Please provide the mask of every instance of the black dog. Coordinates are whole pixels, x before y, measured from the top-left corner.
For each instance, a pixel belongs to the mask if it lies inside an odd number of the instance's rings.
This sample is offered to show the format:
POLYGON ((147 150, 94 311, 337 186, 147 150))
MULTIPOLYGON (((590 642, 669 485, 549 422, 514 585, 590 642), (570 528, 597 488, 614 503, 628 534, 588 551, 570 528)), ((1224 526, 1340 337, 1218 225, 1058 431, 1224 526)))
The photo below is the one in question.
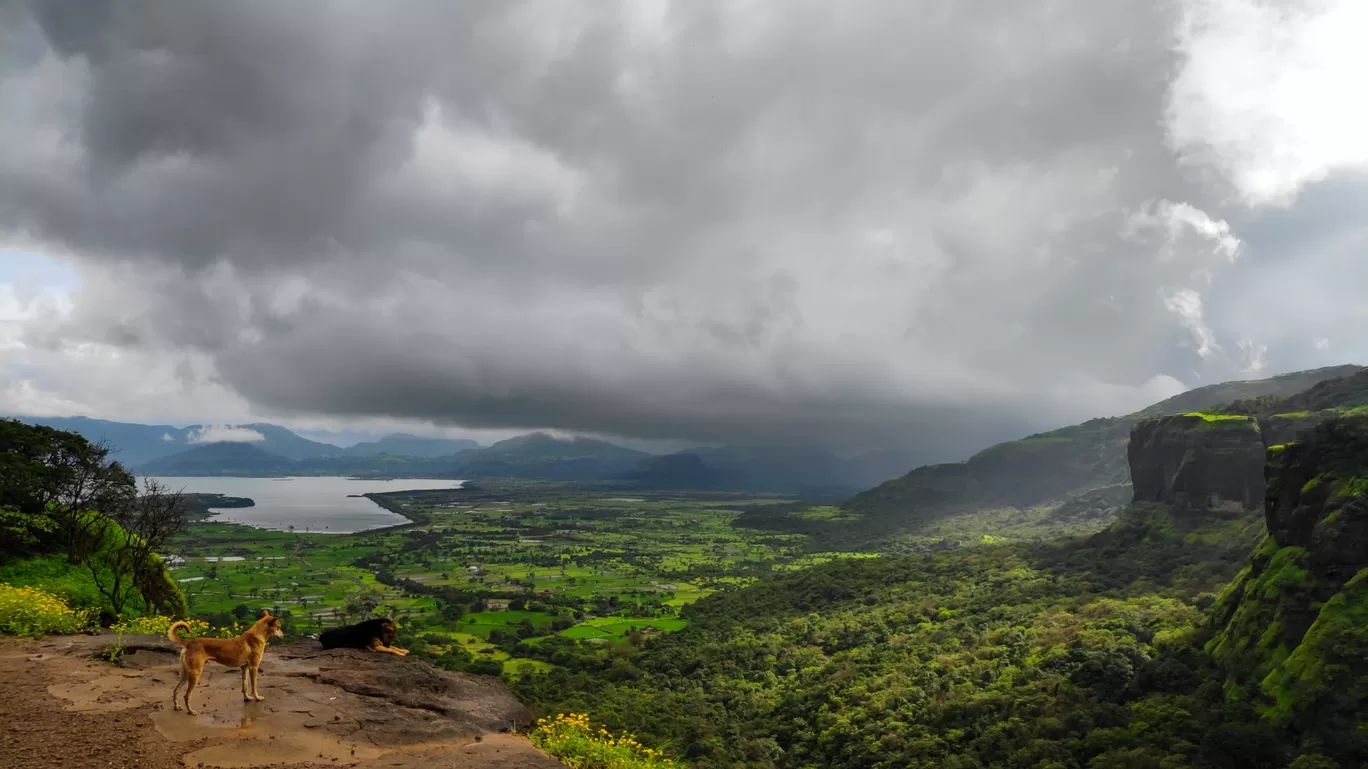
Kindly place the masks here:
POLYGON ((327 629, 319 637, 323 649, 344 648, 364 649, 403 656, 408 655, 409 651, 392 646, 398 630, 397 626, 390 618, 375 618, 358 623, 327 629))

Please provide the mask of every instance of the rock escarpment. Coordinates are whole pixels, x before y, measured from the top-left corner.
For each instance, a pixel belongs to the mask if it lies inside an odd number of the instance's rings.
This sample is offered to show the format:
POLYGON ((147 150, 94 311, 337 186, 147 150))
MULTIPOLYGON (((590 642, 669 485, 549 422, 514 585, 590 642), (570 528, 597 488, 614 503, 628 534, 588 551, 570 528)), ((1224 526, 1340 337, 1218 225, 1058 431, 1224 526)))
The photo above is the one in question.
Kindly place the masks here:
MULTIPOLYGON (((1340 366, 1284 375, 1263 380, 1230 382, 1194 389, 1127 416, 1097 419, 989 447, 963 462, 923 466, 850 497, 841 507, 866 519, 872 540, 885 541, 889 531, 916 530, 944 519, 985 508, 1016 508, 1024 510, 1043 505, 1055 506, 1097 489, 1130 483, 1127 450, 1132 429, 1153 419, 1205 410, 1220 410, 1223 414, 1256 418, 1268 445, 1289 441, 1298 431, 1317 423, 1321 412, 1368 404, 1368 370, 1358 366, 1340 366)), ((1258 476, 1262 462, 1261 446, 1251 471, 1244 471, 1244 478, 1258 476)), ((1254 506, 1261 504, 1261 491, 1252 494, 1254 506)), ((1118 505, 1105 511, 1107 519, 1120 509, 1118 505)), ((1183 484, 1197 468, 1188 468, 1183 484)), ((1261 489, 1262 479, 1253 483, 1261 489)))
POLYGON ((1253 703, 1265 718, 1277 725, 1290 727, 1338 755, 1368 755, 1368 741, 1360 732, 1361 714, 1368 709, 1368 417, 1335 417, 1301 434, 1296 442, 1269 447, 1265 512, 1268 535, 1247 566, 1221 595, 1212 611, 1214 634, 1206 648, 1226 671, 1228 697, 1253 703))
POLYGON ((1263 467, 1265 447, 1258 423, 1253 417, 1238 415, 1216 415, 1195 413, 1163 417, 1139 423, 1132 431, 1128 451, 1135 502, 1159 502, 1173 506, 1176 511, 1215 509, 1245 510, 1257 508, 1263 502, 1265 483, 1263 467))

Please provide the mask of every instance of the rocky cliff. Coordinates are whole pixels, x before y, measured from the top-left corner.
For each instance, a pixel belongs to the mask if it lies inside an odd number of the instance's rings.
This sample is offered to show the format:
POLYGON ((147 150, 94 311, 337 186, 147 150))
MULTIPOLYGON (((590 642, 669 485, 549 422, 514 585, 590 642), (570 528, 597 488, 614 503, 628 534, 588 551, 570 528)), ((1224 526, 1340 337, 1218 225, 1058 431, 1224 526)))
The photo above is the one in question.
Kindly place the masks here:
POLYGON ((1307 739, 1325 745, 1327 753, 1346 755, 1368 752, 1368 740, 1361 734, 1363 714, 1368 707, 1368 416, 1340 416, 1324 421, 1289 444, 1275 444, 1267 450, 1265 512, 1268 535, 1247 566, 1218 599, 1211 615, 1214 633, 1206 648, 1227 673, 1226 693, 1232 700, 1252 702, 1263 716, 1276 725, 1292 727, 1307 739))
MULTIPOLYGON (((1195 389, 1124 417, 1102 418, 992 446, 964 462, 921 467, 849 498, 843 506, 847 511, 884 523, 876 528, 881 538, 890 529, 917 529, 939 520, 983 508, 1027 508, 1061 503, 1096 489, 1129 483, 1128 442, 1132 429, 1159 418, 1221 408, 1223 414, 1257 418, 1261 429, 1274 429, 1270 436, 1280 443, 1319 421, 1319 411, 1368 402, 1368 371, 1358 366, 1339 366, 1283 375, 1263 380, 1231 382, 1195 389), (1225 404, 1239 404, 1238 410, 1225 409, 1225 404)), ((1252 459, 1253 477, 1261 473, 1263 448, 1247 444, 1244 449, 1252 459)), ((1187 484, 1201 468, 1190 465, 1178 482, 1187 484)), ((1262 498, 1262 478, 1258 478, 1251 496, 1256 506, 1262 498)), ((1249 500, 1244 489, 1230 499, 1249 500)), ((1216 425, 1215 435, 1236 425, 1216 425)), ((1181 424, 1170 424, 1163 431, 1175 431, 1181 424)), ((1240 477, 1252 477, 1246 469, 1240 477)))
POLYGON ((1140 423, 1132 430, 1127 452, 1132 478, 1135 502, 1161 502, 1173 506, 1176 513, 1189 509, 1254 509, 1263 503, 1265 482, 1263 468, 1265 447, 1258 421, 1251 416, 1192 413, 1158 418, 1140 423))

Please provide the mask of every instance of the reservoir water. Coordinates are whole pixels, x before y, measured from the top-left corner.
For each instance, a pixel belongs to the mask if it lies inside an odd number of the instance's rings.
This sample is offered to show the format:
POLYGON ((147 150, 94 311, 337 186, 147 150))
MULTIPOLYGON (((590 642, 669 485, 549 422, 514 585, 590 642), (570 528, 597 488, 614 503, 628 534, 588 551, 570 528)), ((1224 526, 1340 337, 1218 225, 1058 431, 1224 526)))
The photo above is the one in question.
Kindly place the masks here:
POLYGON ((358 480, 340 477, 245 478, 232 477, 159 477, 171 490, 252 498, 255 502, 254 507, 213 509, 215 521, 238 523, 264 529, 306 531, 322 533, 350 533, 405 523, 406 519, 381 507, 370 500, 356 495, 368 493, 459 488, 465 481, 430 479, 358 480))

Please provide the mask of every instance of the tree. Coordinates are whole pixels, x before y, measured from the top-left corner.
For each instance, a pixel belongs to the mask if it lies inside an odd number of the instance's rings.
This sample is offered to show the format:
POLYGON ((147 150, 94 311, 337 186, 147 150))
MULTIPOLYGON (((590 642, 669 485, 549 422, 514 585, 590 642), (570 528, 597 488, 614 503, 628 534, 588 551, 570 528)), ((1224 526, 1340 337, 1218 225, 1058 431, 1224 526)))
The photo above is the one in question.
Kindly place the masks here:
POLYGON ((108 511, 121 507, 136 495, 136 484, 133 478, 119 463, 109 460, 110 449, 102 444, 93 444, 78 434, 6 419, 0 421, 0 508, 6 511, 0 524, 0 552, 50 551, 54 549, 64 551, 71 563, 78 563, 81 552, 92 547, 98 533, 92 529, 97 523, 84 514, 91 510, 108 511))
POLYGON ((171 492, 158 481, 146 479, 142 494, 108 513, 91 510, 84 513, 78 525, 88 541, 74 556, 91 574, 96 587, 107 600, 116 614, 121 613, 136 590, 149 608, 175 616, 183 616, 186 611, 185 597, 167 575, 159 554, 186 526, 186 502, 181 492, 171 492))
POLYGON ((346 607, 349 615, 356 615, 363 618, 369 617, 380 604, 383 598, 379 593, 368 591, 353 594, 347 598, 346 607))
POLYGON ((0 552, 21 553, 37 547, 46 539, 57 531, 57 525, 53 518, 47 515, 26 513, 14 506, 0 506, 0 552))

